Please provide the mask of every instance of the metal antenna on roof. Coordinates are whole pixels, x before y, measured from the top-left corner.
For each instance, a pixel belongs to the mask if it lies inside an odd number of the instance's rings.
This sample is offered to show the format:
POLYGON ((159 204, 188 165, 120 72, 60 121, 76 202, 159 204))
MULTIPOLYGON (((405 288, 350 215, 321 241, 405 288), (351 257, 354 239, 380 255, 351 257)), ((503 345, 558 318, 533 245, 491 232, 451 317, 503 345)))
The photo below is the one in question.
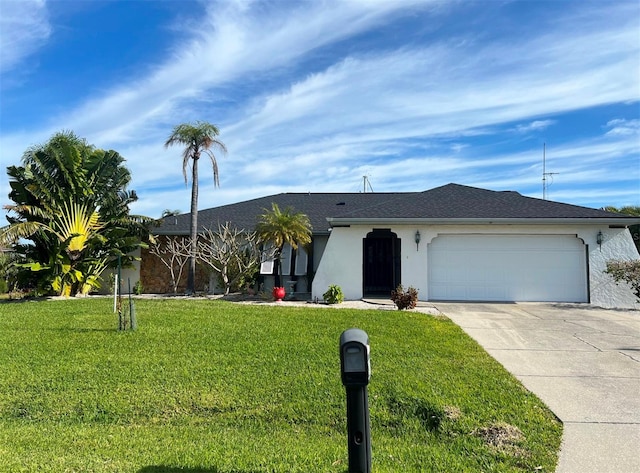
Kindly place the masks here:
POLYGON ((370 183, 369 179, 367 175, 364 175, 363 178, 363 193, 366 193, 367 191, 367 187, 369 188, 370 192, 374 192, 370 183))
POLYGON ((546 172, 546 141, 543 145, 543 171, 542 175, 543 191, 543 200, 547 200, 547 190, 549 186, 553 183, 553 175, 558 174, 553 172, 546 172), (546 182, 549 180, 551 182, 546 182))

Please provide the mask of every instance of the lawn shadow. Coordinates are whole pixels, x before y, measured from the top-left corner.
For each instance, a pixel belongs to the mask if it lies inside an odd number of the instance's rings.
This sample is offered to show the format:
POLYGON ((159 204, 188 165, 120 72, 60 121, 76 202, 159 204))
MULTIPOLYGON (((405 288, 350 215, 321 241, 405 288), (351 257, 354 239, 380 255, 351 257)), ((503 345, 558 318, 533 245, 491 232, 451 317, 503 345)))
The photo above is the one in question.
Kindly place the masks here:
MULTIPOLYGON (((148 466, 138 470, 138 473, 220 473, 220 469, 216 468, 182 468, 174 466, 148 466)), ((236 469, 230 471, 230 473, 262 473, 257 471, 241 470, 234 470, 236 469)))
POLYGON ((120 332, 115 325, 111 328, 96 328, 74 327, 67 327, 53 328, 49 329, 50 331, 65 332, 85 333, 98 332, 120 332))
POLYGON ((0 304, 21 304, 31 302, 36 302, 41 301, 46 299, 42 298, 28 298, 24 297, 26 298, 15 298, 17 299, 1 298, 0 300, 0 304))
MULTIPOLYGON (((137 473, 220 473, 219 469, 215 467, 211 468, 183 468, 172 466, 149 466, 139 469, 137 473)), ((264 473, 264 471, 252 470, 238 470, 234 469, 232 470, 224 470, 230 473, 264 473)), ((349 473, 346 469, 343 473, 349 473)))

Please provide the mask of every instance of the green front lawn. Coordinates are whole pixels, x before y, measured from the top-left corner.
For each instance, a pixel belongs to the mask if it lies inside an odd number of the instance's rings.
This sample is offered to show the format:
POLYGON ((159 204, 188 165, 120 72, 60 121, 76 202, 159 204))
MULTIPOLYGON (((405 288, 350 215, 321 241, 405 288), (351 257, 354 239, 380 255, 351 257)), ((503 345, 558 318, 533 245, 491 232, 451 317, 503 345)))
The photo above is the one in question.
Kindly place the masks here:
POLYGON ((345 392, 340 380, 338 346, 339 335, 347 328, 360 327, 370 335, 373 376, 369 388, 372 434, 373 472, 553 472, 561 437, 561 425, 543 405, 450 321, 414 312, 247 305, 205 300, 136 300, 137 332, 120 332, 108 297, 79 300, 0 303, 0 472, 84 472, 187 473, 347 472, 345 392))

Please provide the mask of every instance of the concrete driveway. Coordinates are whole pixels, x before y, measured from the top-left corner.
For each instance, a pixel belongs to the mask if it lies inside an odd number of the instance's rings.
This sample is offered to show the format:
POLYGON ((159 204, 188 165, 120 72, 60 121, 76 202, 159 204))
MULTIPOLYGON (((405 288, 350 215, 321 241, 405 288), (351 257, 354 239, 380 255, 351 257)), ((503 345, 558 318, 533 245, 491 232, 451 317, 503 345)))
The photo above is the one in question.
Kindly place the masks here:
POLYGON ((531 303, 503 304, 479 303, 434 303, 437 308, 456 323, 551 409, 564 424, 564 432, 557 473, 623 473, 640 472, 640 311, 607 310, 579 304, 531 303))

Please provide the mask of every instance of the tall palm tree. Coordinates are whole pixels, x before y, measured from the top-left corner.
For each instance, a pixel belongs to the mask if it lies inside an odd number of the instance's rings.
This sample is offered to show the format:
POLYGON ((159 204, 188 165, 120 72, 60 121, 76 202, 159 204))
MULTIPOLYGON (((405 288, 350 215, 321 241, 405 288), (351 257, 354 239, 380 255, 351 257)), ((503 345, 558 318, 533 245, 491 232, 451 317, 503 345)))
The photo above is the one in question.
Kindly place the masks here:
POLYGON ((256 231, 259 241, 263 243, 269 243, 275 246, 275 254, 274 258, 276 267, 276 275, 275 286, 281 286, 280 276, 281 270, 280 260, 285 243, 289 243, 294 250, 298 249, 298 245, 308 245, 311 241, 312 227, 308 217, 304 213, 296 212, 289 206, 282 212, 276 203, 272 203, 272 209, 269 211, 265 209, 265 213, 259 217, 259 222, 256 227, 256 231))
POLYGON ((198 193, 198 161, 203 153, 207 154, 211 160, 214 177, 214 186, 219 187, 219 174, 216 158, 211 148, 216 148, 226 153, 227 149, 224 143, 217 139, 220 130, 214 125, 206 122, 198 121, 193 124, 189 123, 177 125, 165 143, 165 148, 176 144, 185 146, 183 153, 183 174, 186 186, 188 182, 187 175, 187 168, 189 161, 192 161, 192 179, 190 221, 190 254, 187 285, 187 293, 192 295, 195 291, 195 278, 197 243, 198 193))

